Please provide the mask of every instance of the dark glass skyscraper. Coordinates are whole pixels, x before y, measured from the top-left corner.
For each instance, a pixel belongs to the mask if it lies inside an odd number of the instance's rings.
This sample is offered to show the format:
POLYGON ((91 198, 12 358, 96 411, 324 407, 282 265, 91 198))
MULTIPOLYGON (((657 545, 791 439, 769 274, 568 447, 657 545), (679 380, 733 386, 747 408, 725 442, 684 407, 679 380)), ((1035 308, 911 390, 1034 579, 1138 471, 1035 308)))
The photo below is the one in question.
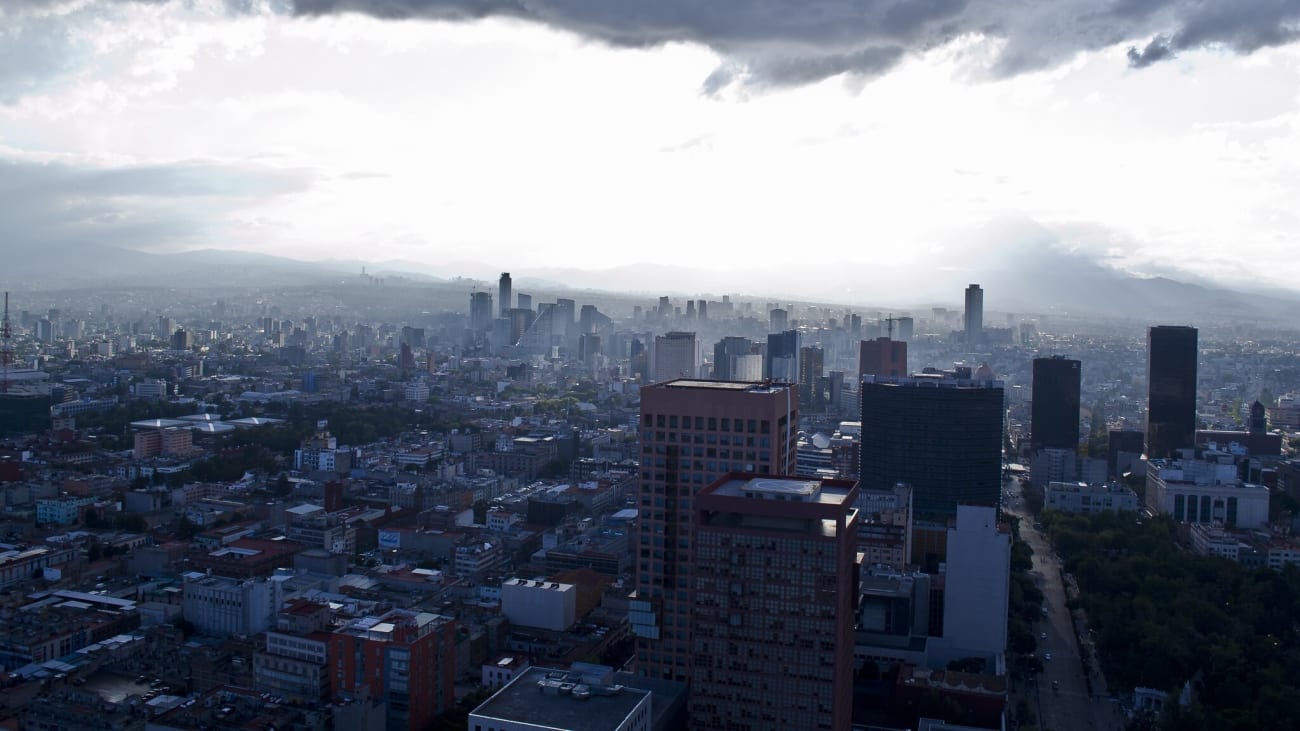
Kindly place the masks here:
POLYGON ((1149 459, 1174 458, 1178 449, 1193 447, 1196 427, 1196 397, 1198 342, 1198 332, 1196 328, 1185 326, 1152 326, 1148 332, 1148 405, 1146 435, 1146 454, 1149 459))
POLYGON ((976 504, 996 507, 1000 502, 1003 423, 1003 387, 1001 381, 981 381, 936 374, 926 374, 902 378, 862 377, 862 416, 860 484, 864 490, 888 490, 900 482, 913 486, 914 515, 935 521, 955 517, 957 504, 976 504))
POLYGON ((1036 452, 1045 448, 1076 449, 1079 441, 1080 389, 1081 377, 1080 361, 1057 356, 1046 358, 1036 358, 1033 362, 1031 425, 1031 449, 1036 452))
POLYGON ((767 338, 767 346, 764 362, 764 377, 779 381, 794 382, 799 382, 799 369, 800 333, 796 330, 789 330, 778 333, 769 334, 767 338))

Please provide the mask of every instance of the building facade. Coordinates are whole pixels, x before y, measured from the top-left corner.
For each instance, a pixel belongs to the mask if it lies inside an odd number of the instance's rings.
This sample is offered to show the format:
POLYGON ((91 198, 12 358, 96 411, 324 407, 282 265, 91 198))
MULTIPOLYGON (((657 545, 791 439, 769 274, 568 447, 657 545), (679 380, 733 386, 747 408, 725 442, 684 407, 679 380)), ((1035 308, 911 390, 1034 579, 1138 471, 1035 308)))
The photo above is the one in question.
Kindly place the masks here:
POLYGON ((886 490, 901 482, 912 486, 914 515, 930 518, 955 517, 958 504, 973 504, 997 507, 1000 498, 1003 433, 1003 387, 1001 381, 981 381, 944 374, 922 374, 905 378, 863 377, 861 386, 862 416, 860 475, 863 489, 886 490))
POLYGON ((1196 427, 1196 399, 1198 340, 1198 330, 1185 326, 1152 326, 1148 332, 1148 399, 1146 437, 1146 454, 1148 459, 1168 459, 1177 456, 1178 450, 1193 447, 1196 427))
POLYGON ((639 674, 686 681, 690 673, 691 570, 694 564, 692 541, 695 495, 728 471, 781 475, 793 474, 797 461, 798 390, 797 385, 679 379, 641 389, 641 469, 637 500, 640 513, 635 535, 636 567, 636 591, 630 614, 633 632, 638 637, 636 663, 639 674))
POLYGON ((694 658, 690 704, 692 729, 848 729, 852 716, 853 632, 859 569, 855 562, 857 533, 857 484, 847 481, 731 475, 722 478, 696 497, 693 641, 694 658))
POLYGON ((1036 452, 1045 448, 1078 449, 1079 439, 1081 367, 1080 361, 1057 356, 1049 358, 1037 358, 1033 360, 1033 371, 1031 413, 1031 449, 1036 452))

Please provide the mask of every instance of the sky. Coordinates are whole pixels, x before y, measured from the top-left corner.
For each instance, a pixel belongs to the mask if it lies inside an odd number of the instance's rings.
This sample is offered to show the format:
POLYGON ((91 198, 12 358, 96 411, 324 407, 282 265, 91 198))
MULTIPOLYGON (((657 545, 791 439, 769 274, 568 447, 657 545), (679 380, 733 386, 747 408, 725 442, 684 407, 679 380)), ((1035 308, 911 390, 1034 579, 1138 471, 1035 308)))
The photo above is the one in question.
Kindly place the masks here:
POLYGON ((955 268, 1039 246, 1086 254, 1127 272, 1300 289, 1300 3, 1288 0, 319 0, 4 0, 0 15, 0 246, 15 256, 66 243, 166 252, 211 248, 257 251, 303 259, 399 260, 439 270, 600 269, 642 263, 781 275, 790 260, 860 271, 902 288, 936 268, 955 268))

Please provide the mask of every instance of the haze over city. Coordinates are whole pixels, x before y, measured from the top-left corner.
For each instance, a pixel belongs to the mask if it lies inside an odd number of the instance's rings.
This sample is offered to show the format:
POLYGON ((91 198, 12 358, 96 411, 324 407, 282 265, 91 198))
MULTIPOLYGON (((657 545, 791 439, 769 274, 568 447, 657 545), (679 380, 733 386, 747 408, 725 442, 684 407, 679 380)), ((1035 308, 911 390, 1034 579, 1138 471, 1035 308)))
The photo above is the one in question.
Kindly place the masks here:
POLYGON ((0 211, 9 253, 70 248, 77 258, 106 246, 153 252, 232 248, 307 260, 390 262, 389 269, 486 277, 497 271, 603 270, 648 262, 672 268, 638 270, 645 290, 674 288, 688 268, 725 289, 800 295, 836 291, 847 301, 927 300, 1032 252, 1081 257, 1121 272, 1243 287, 1289 288, 1299 275, 1293 202, 1300 198, 1298 10, 1288 3, 852 3, 539 3, 339 0, 138 2, 106 0, 17 0, 0 8, 0 211), (825 271, 852 272, 829 285, 812 279, 825 271), (936 272, 954 275, 929 289, 936 272))

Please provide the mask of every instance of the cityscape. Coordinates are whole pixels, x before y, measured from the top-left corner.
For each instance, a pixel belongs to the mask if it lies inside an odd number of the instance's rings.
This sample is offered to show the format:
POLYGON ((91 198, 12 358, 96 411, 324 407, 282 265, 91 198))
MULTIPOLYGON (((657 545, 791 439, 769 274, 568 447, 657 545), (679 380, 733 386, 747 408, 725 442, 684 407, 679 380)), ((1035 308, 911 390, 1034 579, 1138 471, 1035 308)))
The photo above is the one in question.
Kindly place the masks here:
POLYGON ((0 730, 59 731, 1235 731, 1300 728, 1300 241, 1300 4, 1292 0, 599 0, 0 0, 0 730))
POLYGON ((160 288, 7 293, 0 373, 4 714, 20 729, 378 728, 569 729, 1122 729, 1291 725, 1294 686, 1282 671, 1300 658, 1293 616, 1300 594, 1300 457, 1300 337, 1227 318, 1191 327, 996 311, 997 295, 972 282, 948 306, 895 312, 743 296, 657 297, 533 287, 526 279, 423 281, 355 272, 332 283, 244 291, 160 288))

